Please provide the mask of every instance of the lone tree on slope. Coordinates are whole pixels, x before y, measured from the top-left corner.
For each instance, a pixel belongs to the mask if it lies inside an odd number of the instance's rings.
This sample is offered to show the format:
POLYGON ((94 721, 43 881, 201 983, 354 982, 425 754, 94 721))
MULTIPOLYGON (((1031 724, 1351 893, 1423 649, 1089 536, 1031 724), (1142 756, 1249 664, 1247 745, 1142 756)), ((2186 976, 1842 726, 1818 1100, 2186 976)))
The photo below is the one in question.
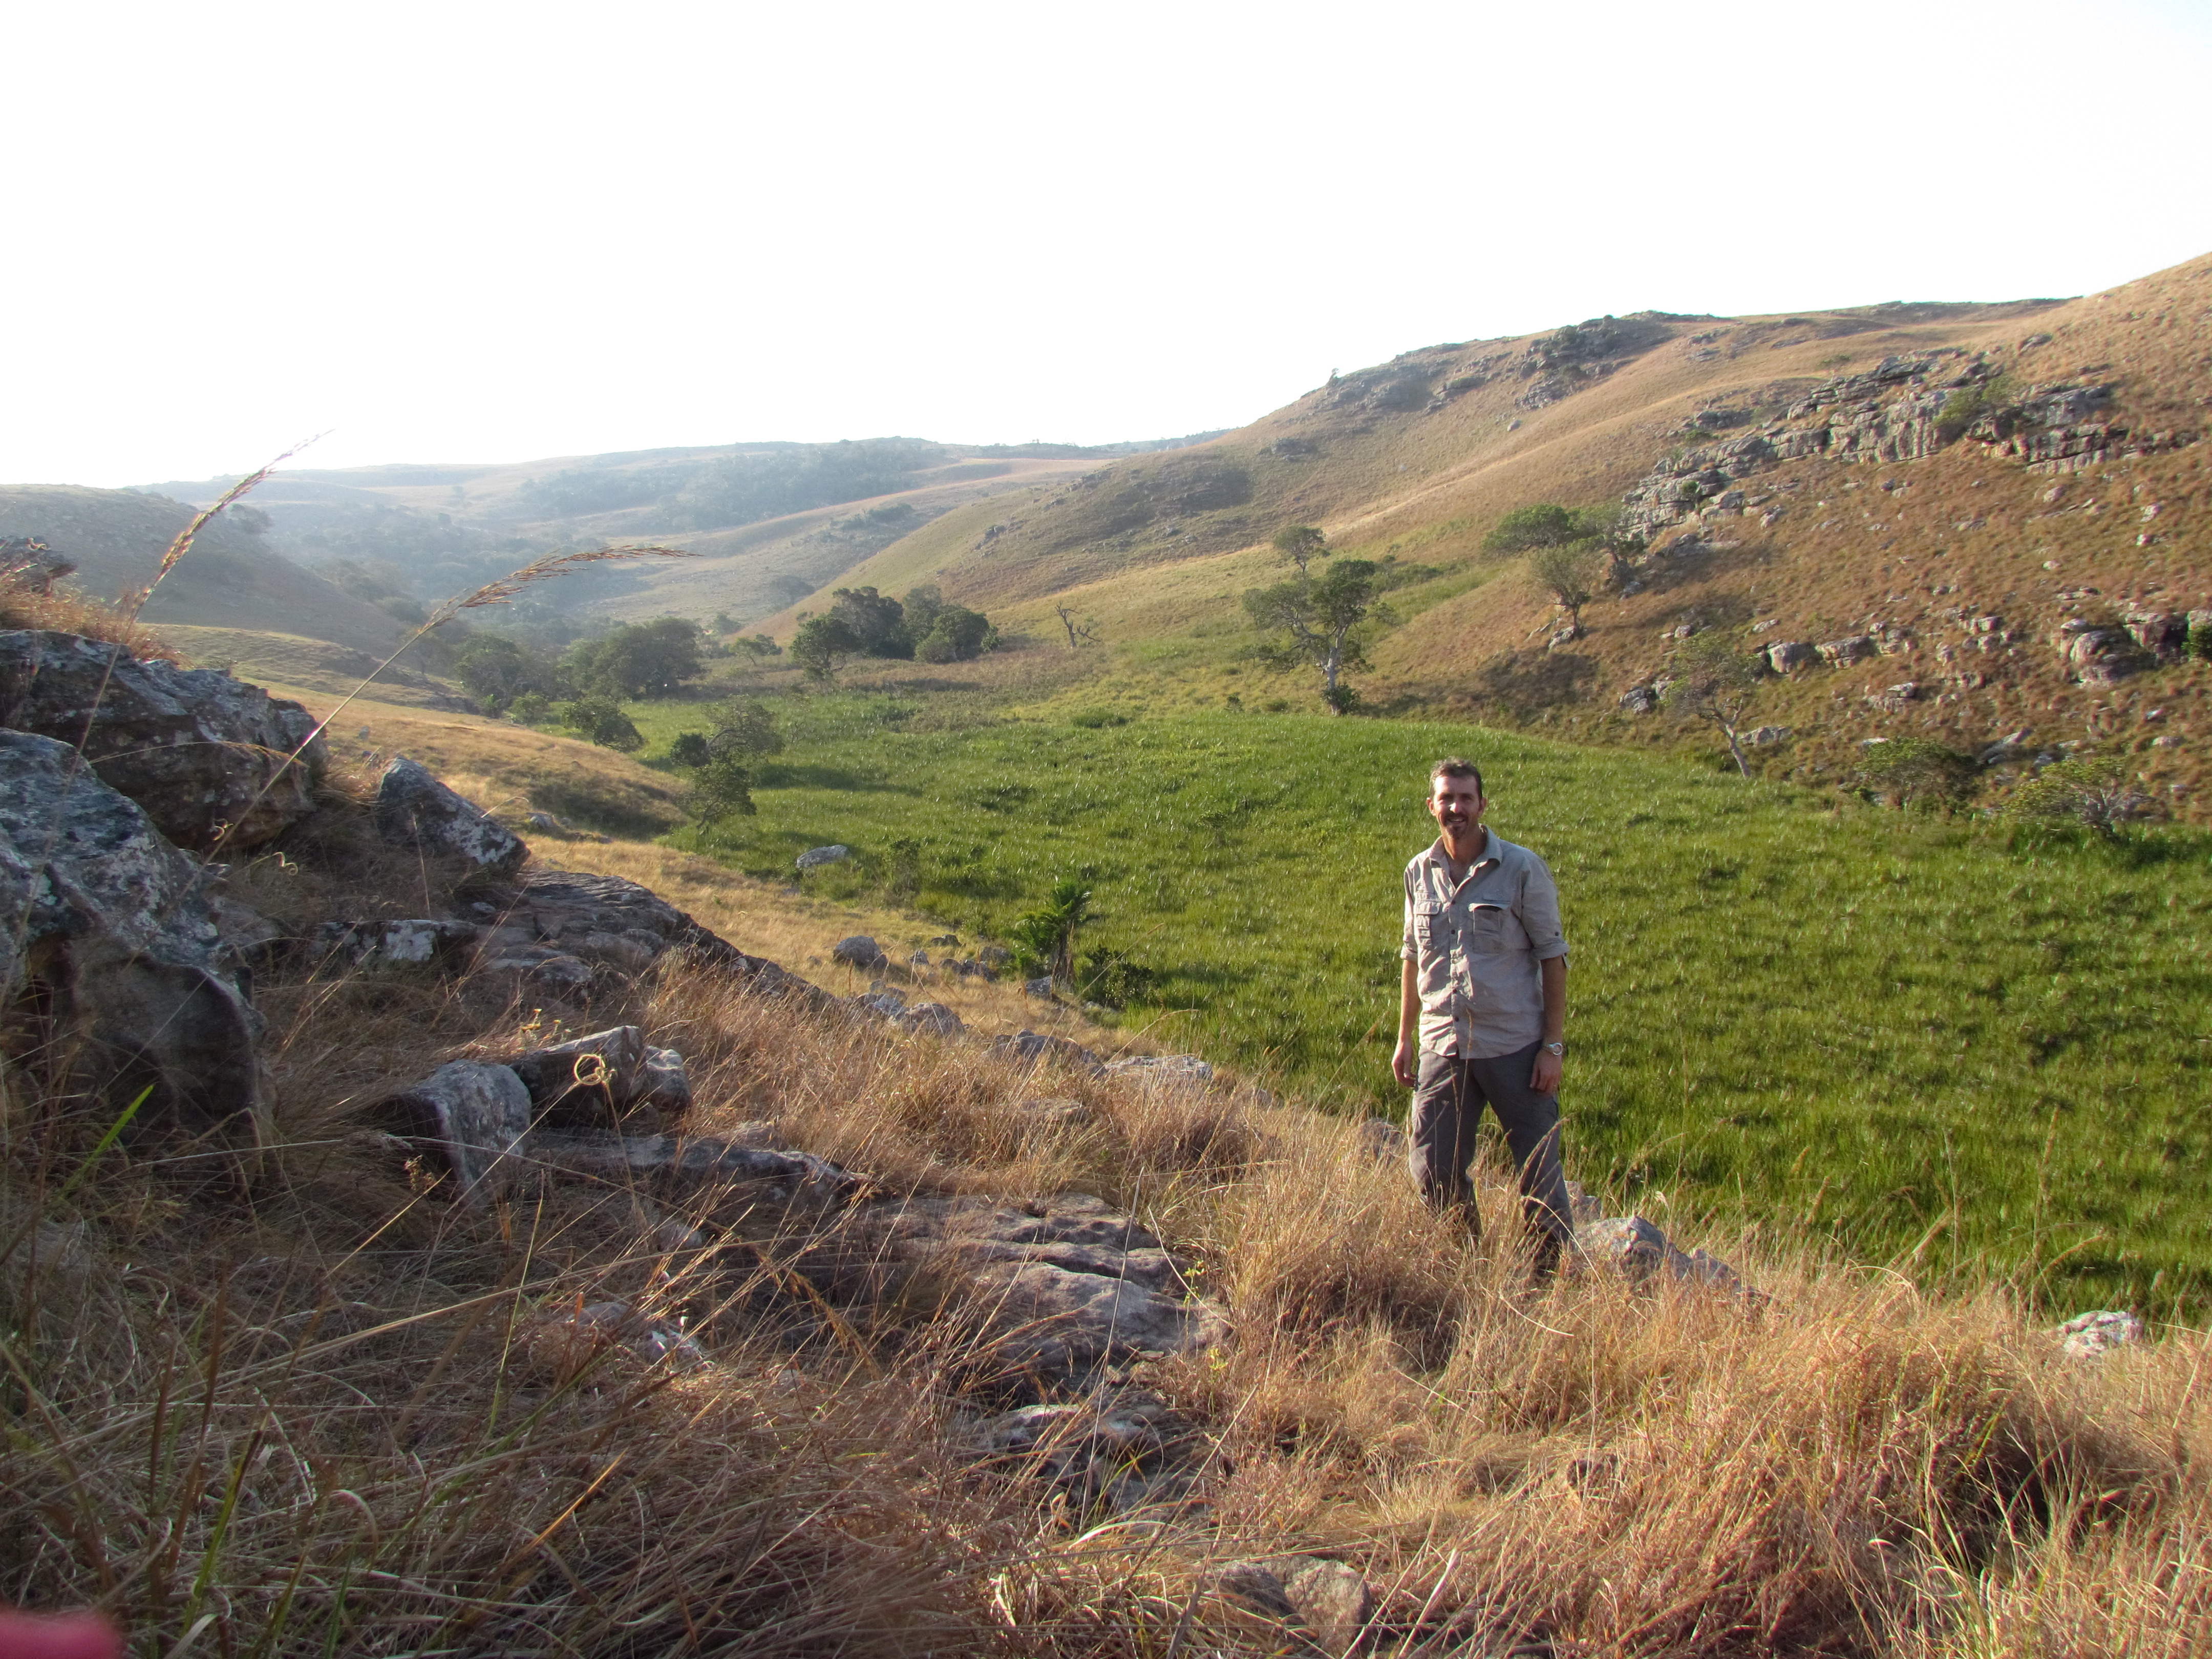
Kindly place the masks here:
POLYGON ((1668 665, 1675 677, 1665 692, 1667 702, 1711 724, 1723 733, 1741 775, 1749 777, 1748 764, 1739 739, 1739 729, 1747 719, 1764 671, 1761 658, 1738 649, 1738 642, 1726 631, 1697 634, 1678 647, 1668 665))
POLYGON ((842 618, 834 614, 810 618, 800 625, 789 650, 793 659, 811 679, 820 684, 832 682, 839 667, 863 649, 863 641, 842 618))
POLYGON ((1280 529, 1273 538, 1273 546, 1283 559, 1296 565, 1301 575, 1307 574, 1310 562, 1316 558, 1326 558, 1330 553, 1325 535, 1318 527, 1297 524, 1280 529))
POLYGON ((1594 541, 1576 541, 1537 550, 1529 561, 1529 569, 1540 585, 1551 593, 1569 618, 1570 637, 1578 639, 1583 636, 1580 611, 1594 599, 1599 552, 1594 541))
POLYGON ((1357 702, 1356 692, 1340 682, 1344 671, 1366 667, 1358 629, 1371 617, 1380 617, 1377 596, 1378 566, 1365 560, 1344 560, 1335 563, 1318 580, 1303 572, 1290 580, 1246 592, 1243 602, 1253 623, 1264 630, 1279 630, 1284 638, 1262 650, 1263 658, 1278 666, 1310 665, 1322 671, 1323 699, 1334 712, 1343 714, 1357 702))

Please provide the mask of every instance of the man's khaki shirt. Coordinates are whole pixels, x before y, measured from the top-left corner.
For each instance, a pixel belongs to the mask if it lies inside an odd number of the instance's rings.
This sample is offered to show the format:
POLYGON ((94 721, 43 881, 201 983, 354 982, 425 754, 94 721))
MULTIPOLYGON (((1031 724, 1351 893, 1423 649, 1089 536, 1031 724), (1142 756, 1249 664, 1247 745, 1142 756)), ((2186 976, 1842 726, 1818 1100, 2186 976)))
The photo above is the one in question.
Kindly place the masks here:
POLYGON ((1540 962, 1566 956, 1555 883, 1541 858, 1524 848, 1504 841, 1486 828, 1484 848, 1462 882, 1455 886, 1442 838, 1407 863, 1405 872, 1404 958, 1414 962, 1420 1006, 1419 1051, 1471 1059, 1492 1058, 1528 1047, 1541 1039, 1542 999, 1540 962))

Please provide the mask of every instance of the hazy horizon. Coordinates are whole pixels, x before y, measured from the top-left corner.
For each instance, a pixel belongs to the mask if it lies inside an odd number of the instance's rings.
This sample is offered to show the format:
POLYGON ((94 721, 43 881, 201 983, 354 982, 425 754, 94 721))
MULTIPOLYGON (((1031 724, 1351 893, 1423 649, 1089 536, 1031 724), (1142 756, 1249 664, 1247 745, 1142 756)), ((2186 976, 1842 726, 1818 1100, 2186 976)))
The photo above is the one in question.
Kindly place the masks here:
POLYGON ((1730 3, 1685 19, 1613 3, 1551 9, 1401 3, 1362 15, 1233 5, 1057 13, 981 3, 927 15, 878 5, 822 15, 672 3, 617 17, 574 5, 27 9, 0 27, 21 75, 4 177, 27 234, 0 286, 19 328, 0 437, 0 476, 106 485, 241 474, 315 431, 301 465, 483 465, 629 450, 911 433, 958 443, 1113 443, 1241 426, 1327 378, 1433 342, 1522 334, 1609 312, 1754 313, 1914 299, 1999 301, 2095 292, 2212 249, 2212 203, 2175 190, 2160 158, 2193 155, 2212 33, 2206 8, 2165 0, 2007 8, 1888 1, 1850 24, 1730 3))

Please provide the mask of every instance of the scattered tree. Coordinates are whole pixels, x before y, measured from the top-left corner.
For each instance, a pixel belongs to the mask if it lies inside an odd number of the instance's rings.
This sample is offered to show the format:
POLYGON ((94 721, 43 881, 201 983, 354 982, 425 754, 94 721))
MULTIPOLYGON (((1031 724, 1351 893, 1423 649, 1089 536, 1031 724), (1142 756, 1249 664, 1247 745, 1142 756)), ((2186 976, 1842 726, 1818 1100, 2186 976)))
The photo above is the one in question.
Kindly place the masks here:
POLYGON ((484 631, 473 635, 454 659, 452 672, 471 694, 495 713, 506 708, 521 696, 533 692, 542 698, 564 696, 572 690, 559 665, 510 637, 484 631))
POLYGON ((1057 882, 1043 907, 1019 917, 1007 935, 1024 972, 1041 967, 1055 984, 1072 983, 1077 939, 1081 927, 1097 919, 1090 910, 1091 890, 1080 878, 1066 878, 1057 882))
POLYGON ((1323 699, 1334 712, 1346 713, 1358 699, 1350 688, 1340 684, 1344 671, 1366 667, 1358 632, 1362 623, 1379 613, 1376 588, 1378 567, 1370 561, 1347 559, 1337 562, 1318 580, 1303 573, 1290 580, 1247 592, 1243 602, 1253 623, 1262 629, 1279 630, 1285 637, 1262 653, 1276 665, 1310 665, 1322 671, 1323 699))
POLYGON ((842 622, 859 642, 857 649, 863 654, 882 658, 910 658, 914 653, 914 639, 905 628, 904 610, 898 600, 882 594, 873 586, 835 589, 830 616, 842 622))
POLYGON ((1528 562, 1531 573, 1567 614, 1571 638, 1582 638, 1581 610, 1595 598, 1594 586, 1598 572, 1599 551, 1594 540, 1578 540, 1536 549, 1528 562))
POLYGON ((604 696, 587 696, 568 702, 560 710, 562 725, 584 735, 591 743, 624 752, 633 752, 642 746, 643 737, 617 702, 604 696))
POLYGON ((863 643, 844 620, 835 615, 811 617, 801 623, 790 647, 792 658, 811 679, 819 684, 833 682, 837 671, 853 656, 860 653, 863 643))
POLYGON ((675 694, 684 682, 696 678, 705 671, 701 655, 702 636, 697 625, 688 619, 671 617, 641 624, 624 624, 599 640, 582 641, 569 648, 565 661, 579 689, 620 698, 664 697, 675 694))
POLYGON ((1079 623, 1075 621, 1073 607, 1062 602, 1055 605, 1055 613, 1063 624, 1071 649, 1078 649, 1084 644, 1095 641, 1098 636, 1099 624, 1094 617, 1086 617, 1079 623))
POLYGON ((712 757, 696 769, 685 805, 694 819, 707 823, 731 815, 752 816, 757 810, 749 790, 752 777, 748 769, 732 755, 712 757))
POLYGON ((1277 532, 1273 539, 1273 548, 1283 559, 1295 565, 1301 574, 1306 574, 1310 560, 1327 557, 1330 552, 1324 532, 1316 526, 1299 525, 1287 526, 1277 532))
POLYGON ((781 753, 784 744, 769 708, 757 699, 732 699, 719 705, 715 712, 715 730, 705 739, 710 757, 729 756, 763 757, 781 753))
POLYGON ((992 647, 996 642, 996 633, 984 615, 955 604, 946 604, 934 612, 930 630, 915 642, 915 655, 923 662, 935 664, 970 659, 992 647))
POLYGON ((1764 672, 1764 659, 1738 648, 1738 643, 1729 633, 1717 630, 1693 635, 1677 647, 1668 666, 1674 677, 1665 693, 1667 702, 1711 724, 1722 732, 1741 775, 1747 778, 1750 770, 1739 738, 1739 730, 1748 716, 1764 672))
POLYGON ((670 758, 679 765, 693 768, 702 766, 713 757, 706 734, 696 732, 685 732, 678 734, 670 745, 670 758))
POLYGON ((1510 555, 1543 548, 1557 547, 1585 538, 1590 533, 1576 513, 1560 505, 1544 503, 1521 507, 1506 514, 1484 538, 1481 550, 1492 555, 1510 555))

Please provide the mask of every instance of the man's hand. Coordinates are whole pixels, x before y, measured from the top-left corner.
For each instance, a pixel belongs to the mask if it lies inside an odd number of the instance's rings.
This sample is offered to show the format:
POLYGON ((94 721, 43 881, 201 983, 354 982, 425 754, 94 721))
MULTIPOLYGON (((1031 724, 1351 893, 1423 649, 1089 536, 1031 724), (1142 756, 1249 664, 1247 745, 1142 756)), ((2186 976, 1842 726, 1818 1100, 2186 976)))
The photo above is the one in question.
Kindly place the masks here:
POLYGON ((1409 1089, 1416 1087, 1418 1081, 1418 1055, 1412 1036, 1401 1036, 1396 1045, 1391 1063, 1394 1076, 1401 1085, 1409 1089))
POLYGON ((1534 1093, 1549 1096, 1556 1094, 1562 1081, 1564 1071, 1563 1057, 1553 1053, 1547 1048, 1540 1047, 1536 1053, 1532 1072, 1530 1087, 1534 1093))

